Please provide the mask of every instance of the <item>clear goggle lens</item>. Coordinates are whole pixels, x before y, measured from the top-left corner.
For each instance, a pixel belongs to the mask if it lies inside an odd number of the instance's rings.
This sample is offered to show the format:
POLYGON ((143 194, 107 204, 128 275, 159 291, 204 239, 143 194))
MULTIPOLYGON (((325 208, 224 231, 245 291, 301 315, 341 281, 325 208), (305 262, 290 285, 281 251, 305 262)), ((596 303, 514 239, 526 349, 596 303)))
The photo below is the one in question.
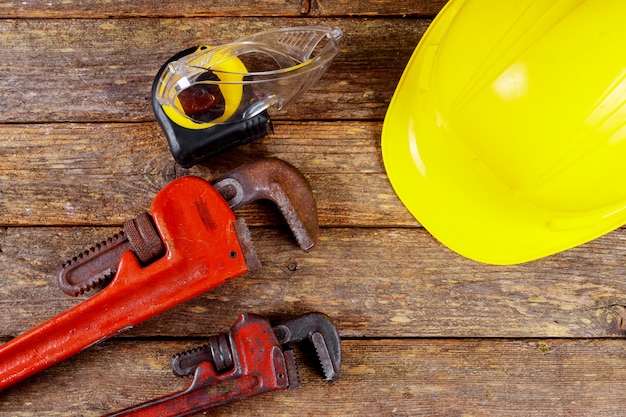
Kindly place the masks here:
POLYGON ((157 99, 164 109, 194 123, 215 124, 235 122, 249 118, 271 107, 281 110, 287 103, 296 99, 311 87, 323 74, 339 51, 338 41, 344 35, 339 28, 317 27, 296 27, 263 32, 241 39, 235 42, 214 47, 201 47, 194 52, 168 64, 160 78, 157 90, 157 99))

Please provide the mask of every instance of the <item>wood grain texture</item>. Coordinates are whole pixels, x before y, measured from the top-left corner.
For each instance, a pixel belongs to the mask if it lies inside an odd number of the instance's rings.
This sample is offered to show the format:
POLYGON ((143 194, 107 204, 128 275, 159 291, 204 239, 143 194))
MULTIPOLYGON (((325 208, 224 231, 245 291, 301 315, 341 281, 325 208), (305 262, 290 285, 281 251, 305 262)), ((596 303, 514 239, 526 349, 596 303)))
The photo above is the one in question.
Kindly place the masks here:
POLYGON ((232 17, 261 16, 265 17, 270 16, 296 17, 307 16, 434 16, 445 4, 446 0, 368 0, 352 1, 312 0, 269 0, 254 2, 253 6, 248 1, 218 0, 190 1, 179 0, 160 3, 156 4, 148 0, 139 0, 116 2, 66 0, 62 2, 52 2, 41 0, 22 1, 14 0, 3 0, 0 4, 0 17, 19 18, 60 18, 155 17, 204 17, 227 16, 232 17))
MULTIPOLYGON (((623 337, 623 332, 618 329, 626 301, 626 288, 620 256, 625 250, 626 230, 621 229, 582 247, 524 265, 503 267, 479 264, 456 255, 439 244, 424 229, 322 228, 319 246, 307 254, 299 250, 286 229, 254 228, 251 233, 263 265, 262 269, 237 278, 134 329, 125 337, 178 337, 203 335, 207 326, 217 322, 227 326, 240 312, 249 311, 271 316, 288 316, 319 310, 337 319, 343 336, 375 338, 412 337, 623 337)), ((34 326, 80 301, 68 297, 57 289, 54 274, 60 262, 119 230, 114 228, 16 228, 5 228, 0 241, 0 270, 5 271, 5 283, 0 289, 0 334, 5 340, 34 326)))
POLYGON ((406 63, 430 21, 425 19, 376 19, 368 20, 351 18, 307 19, 252 18, 218 18, 189 19, 68 19, 0 20, 0 30, 3 34, 1 71, 5 80, 0 86, 0 103, 4 111, 0 115, 0 122, 86 122, 143 121, 154 120, 150 103, 150 92, 154 76, 163 63, 177 52, 196 45, 225 43, 256 32, 285 26, 320 25, 341 27, 344 32, 342 50, 322 79, 296 103, 289 106, 278 116, 294 120, 313 119, 382 119, 389 101, 406 63))
MULTIPOLYGON (((301 170, 311 182, 318 204, 321 226, 414 226, 418 224, 396 197, 386 176, 380 154, 380 122, 313 122, 303 123, 279 121, 275 123, 274 134, 221 156, 190 170, 184 170, 173 162, 164 137, 156 123, 110 124, 55 124, 5 125, 0 143, 0 180, 4 185, 0 190, 0 225, 121 225, 133 215, 147 209, 158 190, 177 176, 189 174, 197 175, 209 180, 214 179, 240 164, 257 158, 274 156, 288 161, 301 170)), ((240 209, 238 215, 245 217, 249 224, 259 226, 277 224, 282 222, 267 205, 257 204, 240 209)))
MULTIPOLYGON (((493 339, 427 340, 345 340, 342 380, 330 386, 319 378, 310 357, 299 355, 298 361, 302 387, 297 390, 276 392, 259 396, 211 411, 210 416, 254 415, 291 416, 401 416, 484 417, 517 415, 530 417, 557 416, 586 416, 609 417, 621 415, 623 408, 618 399, 625 388, 626 364, 622 340, 584 340, 538 339, 503 340, 493 339)), ((0 416, 82 416, 96 416, 185 388, 191 380, 175 378, 168 368, 169 356, 205 341, 109 342, 81 354, 5 392, 0 399, 0 416), (63 412, 57 411, 60 395, 64 403, 63 412)))

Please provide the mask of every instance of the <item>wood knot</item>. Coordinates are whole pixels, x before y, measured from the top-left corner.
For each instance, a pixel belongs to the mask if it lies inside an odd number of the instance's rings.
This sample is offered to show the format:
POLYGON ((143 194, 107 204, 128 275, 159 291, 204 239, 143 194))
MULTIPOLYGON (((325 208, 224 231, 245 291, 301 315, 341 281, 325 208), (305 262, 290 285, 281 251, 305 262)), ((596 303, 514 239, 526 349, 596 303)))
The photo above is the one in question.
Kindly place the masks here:
POLYGON ((550 354, 554 352, 555 348, 548 343, 544 341, 538 341, 536 345, 537 349, 543 354, 546 355, 550 354))
POLYGON ((298 270, 298 264, 295 260, 291 260, 286 263, 286 267, 290 272, 294 272, 298 270))
POLYGON ((617 330, 621 332, 626 332, 626 307, 620 305, 616 305, 612 307, 617 316, 617 330))
POLYGON ((311 9, 311 1, 313 0, 301 0, 300 7, 300 13, 304 15, 308 15, 310 13, 311 9))
POLYGON ((300 14, 303 15, 309 15, 314 14, 318 15, 320 14, 319 9, 319 5, 316 0, 301 0, 300 5, 300 14))

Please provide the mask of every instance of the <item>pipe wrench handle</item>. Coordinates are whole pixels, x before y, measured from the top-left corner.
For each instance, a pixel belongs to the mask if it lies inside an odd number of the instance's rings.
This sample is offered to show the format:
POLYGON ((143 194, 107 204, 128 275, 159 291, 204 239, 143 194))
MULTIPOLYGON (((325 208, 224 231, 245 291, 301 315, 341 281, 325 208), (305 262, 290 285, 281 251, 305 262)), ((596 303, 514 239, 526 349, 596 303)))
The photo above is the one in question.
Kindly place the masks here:
POLYGON ((15 383, 116 334, 203 293, 249 270, 246 260, 254 255, 244 253, 243 230, 247 232, 245 225, 239 224, 228 204, 209 183, 199 177, 184 177, 171 182, 158 193, 151 206, 151 214, 166 249, 161 258, 144 267, 131 250, 122 254, 116 275, 104 290, 70 309, 0 346, 0 391, 15 383))
MULTIPOLYGON (((232 356, 232 363, 222 372, 216 364, 217 357, 211 357, 194 365, 195 371, 191 385, 185 390, 103 416, 108 417, 176 417, 189 416, 240 400, 271 391, 288 389, 290 385, 289 369, 295 367, 293 351, 283 351, 268 321, 258 316, 250 314, 242 314, 237 322, 226 336, 229 340, 228 354, 232 356)), ((214 355, 222 355, 217 351, 214 355)))

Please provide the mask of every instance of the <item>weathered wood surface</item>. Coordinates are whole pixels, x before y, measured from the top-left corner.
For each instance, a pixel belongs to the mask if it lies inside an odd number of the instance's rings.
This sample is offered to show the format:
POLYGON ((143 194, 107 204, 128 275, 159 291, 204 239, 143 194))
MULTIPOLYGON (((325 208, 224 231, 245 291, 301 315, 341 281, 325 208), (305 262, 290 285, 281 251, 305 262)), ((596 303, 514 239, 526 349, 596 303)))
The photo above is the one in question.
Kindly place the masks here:
POLYGON ((252 4, 243 0, 236 1, 230 0, 196 1, 192 2, 181 0, 172 1, 156 4, 148 0, 137 0, 122 2, 114 2, 67 0, 60 2, 52 2, 45 0, 2 0, 0 4, 0 17, 19 18, 66 18, 139 17, 165 17, 180 16, 201 17, 220 16, 239 17, 256 16, 281 16, 285 17, 310 16, 434 16, 445 4, 446 0, 361 0, 353 2, 325 0, 273 0, 257 1, 252 4))
MULTIPOLYGON (((108 124, 60 124, 4 125, 2 134, 4 139, 0 147, 0 179, 5 181, 0 193, 0 225, 120 225, 127 219, 128 213, 137 213, 148 208, 151 201, 160 188, 176 177, 187 173, 213 179, 242 163, 256 158, 274 156, 287 160, 300 169, 308 178, 318 199, 321 226, 416 226, 417 222, 399 202, 386 177, 380 154, 380 133, 383 123, 362 121, 312 122, 296 122, 276 121, 274 125, 274 134, 188 170, 176 166, 169 153, 165 139, 156 123, 108 124)), ((243 208, 238 213, 253 225, 276 224, 276 217, 257 206, 243 208)))
POLYGON ((478 264, 454 254, 429 235, 399 202, 387 179, 379 151, 383 117, 406 62, 443 0, 334 2, 324 0, 244 2, 155 2, 0 1, 0 105, 0 272, 0 342, 4 342, 83 300, 66 297, 56 288, 55 271, 60 262, 119 230, 125 220, 148 207, 157 190, 175 178, 189 173, 211 179, 244 162, 271 155, 292 162, 310 180, 318 203, 322 237, 317 248, 308 254, 297 249, 282 220, 270 206, 257 203, 236 212, 248 221, 263 268, 226 284, 0 393, 0 416, 96 416, 186 387, 190 380, 174 378, 168 368, 170 355, 206 342, 206 336, 227 330, 240 313, 248 311, 279 319, 317 309, 333 317, 344 340, 344 364, 340 383, 328 386, 311 370, 312 360, 302 357, 302 389, 262 396, 218 410, 210 415, 273 416, 623 416, 619 400, 626 377, 624 329, 626 316, 625 250, 626 228, 574 249, 524 265, 505 267, 478 264), (150 107, 150 86, 157 69, 172 53, 191 45, 231 40, 260 30, 304 24, 340 26, 345 32, 341 53, 316 87, 274 119, 275 134, 187 170, 175 165, 150 107))
MULTIPOLYGON (((337 319, 343 336, 368 338, 409 337, 621 337, 620 318, 624 312, 626 287, 620 255, 625 249, 626 230, 620 230, 579 248, 529 264, 510 267, 486 266, 464 259, 444 248, 422 229, 326 228, 322 230, 319 246, 309 253, 303 253, 294 244, 287 229, 254 228, 252 235, 264 267, 260 270, 244 275, 157 318, 134 328, 126 337, 179 336, 202 336, 213 322, 228 327, 241 311, 250 311, 277 317, 285 317, 318 308, 337 319)), ((60 262, 79 252, 88 244, 117 232, 115 228, 11 228, 2 230, 0 261, 1 270, 12 273, 0 289, 0 328, 4 337, 13 336, 72 306, 79 301, 65 296, 56 287, 54 272, 60 262)))
POLYGON ((0 122, 12 122, 95 121, 100 122, 153 120, 150 98, 150 90, 154 76, 165 61, 180 50, 196 45, 221 43, 260 31, 284 26, 319 25, 337 26, 343 29, 342 51, 324 77, 294 105, 285 110, 282 117, 295 120, 310 119, 381 119, 405 65, 430 19, 379 18, 370 20, 353 18, 301 19, 215 17, 190 19, 32 19, 0 20, 0 32, 3 36, 1 71, 3 82, 0 86, 3 107, 0 122))
MULTIPOLYGON (((321 380, 310 362, 303 362, 299 368, 303 386, 297 391, 281 391, 260 396, 212 411, 210 416, 324 416, 328 415, 361 417, 398 416, 408 417, 433 416, 507 416, 516 415, 528 417, 561 416, 623 416, 623 406, 619 400, 625 388, 626 363, 622 340, 503 339, 413 340, 350 340, 343 342, 346 353, 341 379, 337 384, 329 386, 321 380)), ((186 387, 190 380, 175 378, 166 365, 171 354, 194 346, 202 340, 143 342, 109 341, 58 365, 56 372, 45 372, 6 391, 0 399, 0 415, 21 417, 32 416, 98 416, 111 410, 145 401, 186 387), (54 392, 56 396, 41 396, 47 392, 54 392)))

